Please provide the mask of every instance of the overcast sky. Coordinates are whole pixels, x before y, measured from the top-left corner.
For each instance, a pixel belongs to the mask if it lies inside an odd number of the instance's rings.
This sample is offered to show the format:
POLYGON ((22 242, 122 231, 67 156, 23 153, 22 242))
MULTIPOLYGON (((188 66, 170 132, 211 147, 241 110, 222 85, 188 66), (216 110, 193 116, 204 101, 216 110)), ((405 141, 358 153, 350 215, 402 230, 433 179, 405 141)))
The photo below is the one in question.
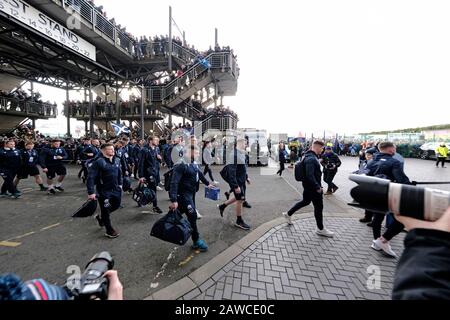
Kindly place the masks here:
POLYGON ((450 1, 379 0, 375 1, 297 0, 260 1, 252 0, 203 1, 193 0, 152 1, 136 0, 95 0, 96 4, 102 4, 109 17, 113 17, 135 35, 168 34, 168 6, 172 5, 174 18, 179 27, 186 32, 188 42, 203 50, 214 44, 214 27, 219 28, 219 45, 229 45, 235 50, 241 70, 237 96, 223 100, 227 104, 240 115, 240 127, 264 128, 273 133, 288 133, 295 136, 299 131, 308 133, 328 131, 348 134, 358 132, 450 123, 450 36, 450 1))

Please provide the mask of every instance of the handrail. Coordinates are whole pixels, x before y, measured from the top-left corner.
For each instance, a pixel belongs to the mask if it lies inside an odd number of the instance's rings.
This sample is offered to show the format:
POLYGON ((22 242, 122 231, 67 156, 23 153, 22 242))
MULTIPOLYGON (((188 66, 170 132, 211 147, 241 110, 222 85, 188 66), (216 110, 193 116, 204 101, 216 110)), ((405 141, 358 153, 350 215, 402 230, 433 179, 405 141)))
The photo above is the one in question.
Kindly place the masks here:
POLYGON ((23 100, 15 98, 4 97, 0 97, 0 112, 8 112, 21 113, 27 116, 51 117, 53 118, 57 116, 57 107, 51 104, 40 102, 36 102, 23 100))
MULTIPOLYGON (((190 68, 181 76, 162 86, 150 86, 148 94, 152 101, 163 101, 175 94, 177 94, 179 89, 191 85, 189 84, 209 69, 199 61, 190 68)), ((236 78, 238 73, 236 72, 237 64, 233 55, 229 52, 214 52, 205 58, 210 65, 210 69, 221 69, 224 71, 229 70, 236 78)))

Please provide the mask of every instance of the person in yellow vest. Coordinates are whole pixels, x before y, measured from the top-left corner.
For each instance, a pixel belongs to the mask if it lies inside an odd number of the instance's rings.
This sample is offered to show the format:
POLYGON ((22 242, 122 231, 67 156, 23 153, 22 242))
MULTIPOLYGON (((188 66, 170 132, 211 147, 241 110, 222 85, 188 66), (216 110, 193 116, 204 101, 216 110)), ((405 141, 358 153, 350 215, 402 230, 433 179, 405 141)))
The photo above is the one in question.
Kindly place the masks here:
POLYGON ((442 168, 445 168, 445 163, 449 150, 447 146, 443 143, 436 149, 436 154, 437 158, 436 167, 438 167, 440 162, 442 162, 442 168))

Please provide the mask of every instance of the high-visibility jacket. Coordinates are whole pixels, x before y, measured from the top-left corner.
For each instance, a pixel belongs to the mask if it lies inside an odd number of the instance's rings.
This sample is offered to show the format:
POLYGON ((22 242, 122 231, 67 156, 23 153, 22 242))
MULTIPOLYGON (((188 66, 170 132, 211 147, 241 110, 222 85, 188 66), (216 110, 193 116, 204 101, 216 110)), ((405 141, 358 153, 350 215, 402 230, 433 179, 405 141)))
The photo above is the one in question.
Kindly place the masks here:
POLYGON ((448 147, 444 146, 439 146, 436 150, 436 155, 439 157, 447 157, 447 156, 449 152, 449 151, 448 147))

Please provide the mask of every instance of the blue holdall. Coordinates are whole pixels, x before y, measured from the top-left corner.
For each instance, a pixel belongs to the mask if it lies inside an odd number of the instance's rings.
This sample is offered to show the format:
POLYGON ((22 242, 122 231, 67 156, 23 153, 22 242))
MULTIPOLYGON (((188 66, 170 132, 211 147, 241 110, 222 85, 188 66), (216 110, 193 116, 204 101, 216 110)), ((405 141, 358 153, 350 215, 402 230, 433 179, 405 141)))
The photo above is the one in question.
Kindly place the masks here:
POLYGON ((220 200, 220 190, 219 188, 215 188, 209 189, 211 188, 205 188, 205 198, 215 201, 216 201, 220 200))
POLYGON ((188 241, 191 236, 192 232, 192 228, 188 220, 183 217, 179 210, 170 210, 168 214, 163 217, 156 222, 153 226, 151 231, 151 235, 161 240, 178 245, 184 245, 188 241))

